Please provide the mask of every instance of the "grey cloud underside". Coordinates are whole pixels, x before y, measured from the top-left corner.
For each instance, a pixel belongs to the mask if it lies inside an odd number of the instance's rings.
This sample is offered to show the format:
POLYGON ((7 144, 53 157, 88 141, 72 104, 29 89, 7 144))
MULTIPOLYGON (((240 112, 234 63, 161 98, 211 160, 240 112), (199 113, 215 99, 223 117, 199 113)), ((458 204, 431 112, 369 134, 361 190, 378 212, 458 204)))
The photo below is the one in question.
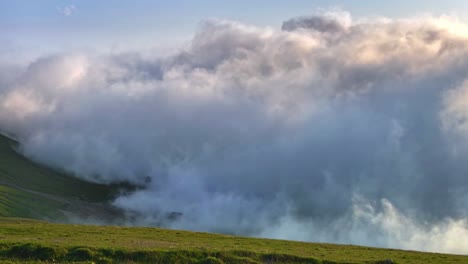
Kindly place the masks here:
POLYGON ((282 23, 282 30, 288 31, 292 31, 301 29, 310 30, 314 30, 320 32, 338 33, 344 31, 348 27, 346 18, 340 21, 336 16, 324 15, 326 16, 320 15, 315 15, 317 16, 305 17, 293 18, 282 23))
POLYGON ((21 151, 33 159, 67 170, 88 180, 103 182, 127 181, 145 185, 146 189, 117 199, 114 203, 135 217, 135 224, 162 224, 169 227, 317 241, 353 243, 464 253, 468 252, 468 239, 453 235, 454 230, 468 234, 468 164, 465 160, 468 154, 468 106, 462 98, 468 99, 467 71, 468 67, 468 32, 463 24, 442 18, 399 20, 372 20, 351 24, 348 16, 323 15, 285 21, 282 31, 252 27, 233 22, 219 21, 204 21, 189 47, 169 57, 154 58, 145 54, 129 54, 93 56, 65 54, 44 57, 21 69, 2 66, 0 74, 0 128, 16 134, 22 143, 21 151), (171 212, 183 213, 175 221, 165 222, 164 218, 171 212))

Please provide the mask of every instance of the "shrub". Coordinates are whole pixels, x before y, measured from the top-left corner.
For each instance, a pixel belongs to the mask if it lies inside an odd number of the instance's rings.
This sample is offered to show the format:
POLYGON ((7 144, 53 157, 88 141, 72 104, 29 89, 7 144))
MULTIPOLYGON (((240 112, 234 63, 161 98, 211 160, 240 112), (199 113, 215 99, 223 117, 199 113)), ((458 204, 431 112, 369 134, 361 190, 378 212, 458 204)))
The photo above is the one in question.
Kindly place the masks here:
POLYGON ((111 258, 105 257, 99 257, 96 262, 98 264, 109 264, 113 263, 113 260, 111 258))
POLYGON ((224 262, 215 257, 208 257, 204 259, 196 263, 199 264, 224 264, 224 262))
POLYGON ((50 247, 38 245, 37 244, 27 243, 28 244, 13 245, 7 252, 8 257, 23 259, 33 259, 45 261, 48 260, 55 260, 60 255, 57 249, 50 247))
POLYGON ((94 252, 90 249, 89 248, 77 247, 79 248, 74 248, 70 250, 67 256, 70 259, 78 261, 83 261, 92 260, 94 256, 94 252))

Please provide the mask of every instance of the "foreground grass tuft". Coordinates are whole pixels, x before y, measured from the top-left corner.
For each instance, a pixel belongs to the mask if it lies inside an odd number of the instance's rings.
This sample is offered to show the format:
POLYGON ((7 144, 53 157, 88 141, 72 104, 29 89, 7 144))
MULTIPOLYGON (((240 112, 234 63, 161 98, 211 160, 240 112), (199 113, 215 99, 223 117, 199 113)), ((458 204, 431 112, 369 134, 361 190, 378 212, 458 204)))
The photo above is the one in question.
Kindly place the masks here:
POLYGON ((14 245, 2 244, 1 246, 0 255, 14 261, 39 261, 62 262, 83 262, 106 263, 175 263, 216 264, 228 263, 239 264, 278 263, 323 263, 313 258, 302 258, 295 256, 281 255, 275 256, 271 254, 257 254, 249 252, 228 252, 211 252, 196 250, 154 250, 136 251, 120 249, 101 249, 81 247, 73 248, 66 248, 45 246, 38 244, 27 243, 14 245))

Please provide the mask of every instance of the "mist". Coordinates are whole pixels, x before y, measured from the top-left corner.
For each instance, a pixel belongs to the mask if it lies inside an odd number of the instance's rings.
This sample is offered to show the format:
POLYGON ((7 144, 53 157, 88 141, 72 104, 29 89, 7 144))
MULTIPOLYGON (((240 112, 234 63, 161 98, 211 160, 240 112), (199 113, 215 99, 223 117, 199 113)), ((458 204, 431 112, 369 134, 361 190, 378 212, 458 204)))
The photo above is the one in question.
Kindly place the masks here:
POLYGON ((19 151, 27 157, 93 182, 110 183, 126 181, 145 188, 117 198, 112 204, 126 211, 131 225, 148 225, 232 234, 320 242, 347 243, 373 246, 468 254, 468 54, 468 26, 453 17, 416 17, 403 19, 371 18, 355 20, 346 12, 325 12, 314 16, 293 18, 284 22, 281 29, 248 25, 239 22, 219 20, 203 21, 188 44, 171 55, 152 54, 144 51, 113 54, 81 53, 73 50, 60 54, 46 54, 28 63, 0 64, 0 130, 15 135, 20 143, 19 151), (167 218, 175 212, 179 217, 167 218))

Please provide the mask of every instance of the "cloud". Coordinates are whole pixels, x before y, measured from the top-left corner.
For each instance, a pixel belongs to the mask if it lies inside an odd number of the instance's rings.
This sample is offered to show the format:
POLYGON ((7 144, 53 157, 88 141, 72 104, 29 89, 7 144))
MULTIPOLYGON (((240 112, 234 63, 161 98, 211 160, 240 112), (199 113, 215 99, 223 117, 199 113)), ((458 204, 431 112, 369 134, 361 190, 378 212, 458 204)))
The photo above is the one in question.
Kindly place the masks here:
POLYGON ((58 13, 64 16, 70 16, 74 14, 76 10, 76 9, 75 5, 71 4, 72 5, 69 5, 61 7, 57 7, 57 9, 58 13))
POLYGON ((285 21, 282 25, 282 29, 287 31, 291 31, 303 29, 308 30, 313 30, 324 33, 339 33, 345 30, 351 26, 352 21, 350 13, 344 12, 328 12, 328 13, 307 17, 303 17, 295 18, 285 21))
POLYGON ((63 169, 87 180, 107 183, 125 181, 145 186, 144 190, 116 198, 114 204, 126 210, 132 223, 246 235, 345 243, 462 253, 468 253, 468 243, 453 234, 467 232, 468 209, 468 187, 466 157, 468 153, 466 119, 468 108, 465 102, 468 60, 468 33, 464 24, 450 17, 428 17, 405 19, 369 19, 354 23, 348 14, 326 15, 288 20, 281 30, 251 26, 236 22, 213 20, 203 22, 188 47, 171 56, 155 58, 154 54, 137 53, 106 55, 69 54, 47 55, 20 69, 4 66, 0 75, 0 128, 19 137, 22 153, 40 162, 63 169))

